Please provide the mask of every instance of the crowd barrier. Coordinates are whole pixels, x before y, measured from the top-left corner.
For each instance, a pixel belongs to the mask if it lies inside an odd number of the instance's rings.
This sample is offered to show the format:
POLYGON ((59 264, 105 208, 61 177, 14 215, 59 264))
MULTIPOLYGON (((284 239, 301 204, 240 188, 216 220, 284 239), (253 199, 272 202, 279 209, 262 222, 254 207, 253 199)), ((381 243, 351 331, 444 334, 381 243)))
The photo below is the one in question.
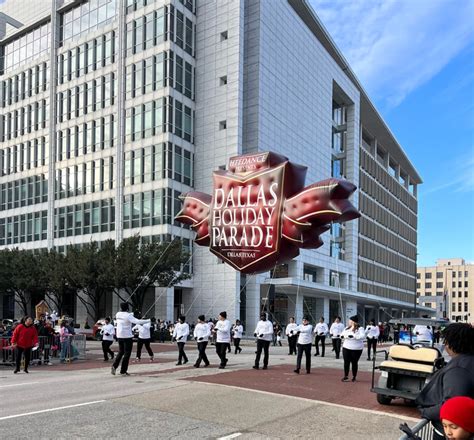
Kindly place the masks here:
POLYGON ((405 433, 398 440, 433 440, 433 428, 430 422, 425 419, 423 419, 411 428, 405 423, 405 424, 400 425, 400 429, 405 433))
MULTIPOLYGON (((61 343, 59 335, 53 335, 51 336, 40 336, 38 339, 38 348, 32 351, 30 364, 34 365, 49 364, 52 359, 58 359, 62 362, 70 362, 76 360, 82 360, 86 359, 86 335, 70 335, 65 343, 61 343)), ((11 366, 15 365, 15 350, 11 344, 11 337, 0 337, 0 365, 7 365, 11 366)))

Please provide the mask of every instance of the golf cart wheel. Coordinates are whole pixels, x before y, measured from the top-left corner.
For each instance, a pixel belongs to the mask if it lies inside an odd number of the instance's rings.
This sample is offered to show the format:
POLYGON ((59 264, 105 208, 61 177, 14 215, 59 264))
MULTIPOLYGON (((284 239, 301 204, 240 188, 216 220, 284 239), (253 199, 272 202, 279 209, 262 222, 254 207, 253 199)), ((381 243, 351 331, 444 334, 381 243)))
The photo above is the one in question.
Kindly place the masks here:
POLYGON ((391 402, 392 398, 388 396, 380 394, 377 394, 377 402, 380 404, 385 405, 389 405, 391 402))

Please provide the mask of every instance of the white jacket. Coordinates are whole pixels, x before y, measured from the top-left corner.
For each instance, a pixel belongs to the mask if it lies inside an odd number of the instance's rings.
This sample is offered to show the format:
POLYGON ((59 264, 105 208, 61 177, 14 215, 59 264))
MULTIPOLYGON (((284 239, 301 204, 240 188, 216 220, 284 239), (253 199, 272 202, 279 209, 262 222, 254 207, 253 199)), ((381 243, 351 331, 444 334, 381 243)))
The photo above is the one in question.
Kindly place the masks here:
POLYGON ((203 342, 208 341, 210 334, 211 334, 209 326, 207 323, 198 323, 195 327, 193 336, 197 339, 198 342, 203 342))
POLYGON ((319 323, 317 324, 316 324, 314 332, 316 336, 325 336, 328 332, 329 331, 328 327, 326 323, 319 323))
POLYGON ((364 346, 365 332, 364 328, 360 327, 356 332, 353 332, 351 328, 346 328, 342 333, 342 337, 344 338, 343 347, 344 348, 352 350, 363 350, 364 346))
POLYGON ((107 341, 112 341, 114 340, 115 330, 114 326, 111 324, 104 324, 101 328, 100 333, 102 336, 102 340, 107 341))
POLYGON ((137 330, 138 330, 138 335, 139 339, 150 339, 151 337, 150 335, 151 323, 147 323, 142 325, 138 324, 132 328, 132 331, 137 330))
POLYGON ((264 321, 260 320, 257 325, 254 333, 256 333, 258 338, 259 339, 268 341, 272 341, 274 332, 273 329, 273 325, 271 321, 264 321))
POLYGON ((186 323, 177 323, 174 328, 173 335, 177 342, 180 342, 185 343, 189 334, 189 325, 186 323))
POLYGON ((367 338, 370 339, 376 339, 379 337, 380 333, 379 327, 377 326, 368 325, 365 330, 367 338))
POLYGON ((298 338, 297 343, 303 345, 312 343, 312 338, 313 326, 310 324, 305 325, 301 324, 301 325, 297 327, 297 331, 301 333, 299 334, 298 338))
POLYGON ((295 323, 288 323, 285 329, 285 333, 286 335, 291 337, 296 335, 296 330, 298 327, 299 326, 295 323), (293 334, 291 334, 291 331, 293 331, 293 334))
POLYGON ((216 337, 216 342, 219 343, 230 343, 231 339, 230 334, 231 326, 230 321, 226 320, 218 320, 213 330, 217 330, 216 337))
POLYGON ((243 326, 241 325, 234 325, 233 328, 233 335, 235 339, 241 339, 243 334, 243 326))
POLYGON ((116 334, 117 338, 133 338, 132 329, 132 324, 145 324, 151 321, 148 319, 141 320, 134 317, 132 313, 126 312, 118 312, 116 315, 116 334))
POLYGON ((341 322, 338 323, 334 322, 331 326, 329 331, 331 336, 333 339, 337 338, 341 338, 340 337, 345 328, 344 324, 341 322))

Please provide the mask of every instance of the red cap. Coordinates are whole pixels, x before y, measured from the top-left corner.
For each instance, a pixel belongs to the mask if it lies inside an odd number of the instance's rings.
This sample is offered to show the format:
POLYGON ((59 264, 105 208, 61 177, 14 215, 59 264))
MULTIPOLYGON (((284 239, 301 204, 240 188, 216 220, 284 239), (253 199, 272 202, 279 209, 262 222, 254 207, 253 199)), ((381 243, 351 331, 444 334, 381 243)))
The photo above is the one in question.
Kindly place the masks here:
POLYGON ((459 397, 455 397, 448 400, 442 405, 440 412, 440 420, 447 420, 462 428, 470 433, 474 433, 474 400, 468 397, 460 396, 459 397))

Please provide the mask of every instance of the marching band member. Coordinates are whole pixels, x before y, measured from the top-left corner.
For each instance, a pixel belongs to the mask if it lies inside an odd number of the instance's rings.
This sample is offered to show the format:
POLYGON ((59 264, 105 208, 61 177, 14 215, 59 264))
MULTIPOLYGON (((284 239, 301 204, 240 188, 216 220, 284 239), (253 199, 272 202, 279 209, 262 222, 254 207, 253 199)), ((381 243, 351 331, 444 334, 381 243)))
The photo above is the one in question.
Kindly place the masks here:
POLYGON ((230 344, 230 337, 231 325, 227 318, 226 310, 219 314, 219 318, 214 328, 214 332, 216 333, 216 352, 220 359, 220 364, 219 369, 224 369, 228 361, 226 357, 227 348, 230 344))
POLYGON ((199 368, 202 360, 207 368, 209 361, 205 352, 208 342, 209 337, 211 333, 209 326, 205 321, 205 316, 201 314, 198 318, 198 323, 195 327, 194 332, 194 337, 197 342, 197 345, 199 354, 197 359, 194 365, 195 368, 199 368))
POLYGON ((341 347, 341 335, 344 330, 344 325, 341 321, 341 320, 340 316, 336 317, 330 329, 330 335, 332 339, 333 351, 335 351, 336 359, 339 359, 340 355, 341 347))
POLYGON ((185 321, 185 316, 181 315, 179 318, 179 322, 174 326, 173 336, 177 342, 179 353, 177 365, 185 364, 189 361, 184 351, 184 347, 188 337, 189 333, 189 325, 185 321))
POLYGON ((114 354, 110 348, 114 341, 115 329, 111 322, 111 320, 108 316, 105 320, 105 324, 101 328, 100 333, 102 336, 102 348, 104 357, 104 361, 109 361, 109 354, 112 361, 114 358, 114 354))
POLYGON ((232 329, 233 337, 234 340, 235 354, 240 353, 242 350, 240 346, 240 341, 242 337, 243 333, 243 327, 241 324, 240 320, 236 320, 236 322, 232 329))
POLYGON ((375 325, 375 321, 374 320, 370 320, 369 324, 366 328, 365 330, 367 339, 367 360, 371 361, 371 348, 373 351, 373 356, 375 357, 377 341, 379 337, 380 333, 379 327, 375 325))
POLYGON ((254 369, 259 369, 259 364, 262 351, 263 349, 264 353, 263 368, 265 371, 268 367, 269 355, 269 347, 272 340, 273 334, 273 326, 272 322, 267 320, 266 313, 261 313, 260 320, 257 324, 254 334, 255 337, 257 337, 257 348, 254 369))
POLYGON ((316 324, 314 332, 316 336, 315 341, 316 352, 314 356, 318 356, 320 354, 319 351, 319 342, 321 342, 322 349, 322 353, 321 356, 324 357, 325 355, 325 339, 327 334, 329 330, 327 325, 324 321, 324 317, 321 317, 319 322, 320 323, 316 324))
POLYGON ((307 374, 310 374, 311 364, 311 356, 312 338, 313 326, 309 324, 309 320, 308 316, 304 316, 301 325, 297 327, 296 333, 298 337, 297 345, 298 351, 296 369, 293 371, 298 374, 300 373, 301 363, 303 352, 305 353, 306 361, 306 368, 307 374))
POLYGON ((296 331, 298 326, 295 322, 295 318, 291 316, 290 321, 286 327, 285 332, 286 335, 288 339, 289 349, 289 355, 297 354, 296 353, 296 347, 298 336, 296 335, 296 331))
POLYGON ((358 317, 359 316, 355 315, 349 318, 349 326, 341 333, 344 340, 343 347, 344 369, 344 376, 342 379, 343 382, 348 382, 350 378, 348 378, 350 366, 352 366, 352 382, 356 381, 358 369, 358 362, 362 353, 364 345, 365 333, 364 329, 359 326, 358 317))

